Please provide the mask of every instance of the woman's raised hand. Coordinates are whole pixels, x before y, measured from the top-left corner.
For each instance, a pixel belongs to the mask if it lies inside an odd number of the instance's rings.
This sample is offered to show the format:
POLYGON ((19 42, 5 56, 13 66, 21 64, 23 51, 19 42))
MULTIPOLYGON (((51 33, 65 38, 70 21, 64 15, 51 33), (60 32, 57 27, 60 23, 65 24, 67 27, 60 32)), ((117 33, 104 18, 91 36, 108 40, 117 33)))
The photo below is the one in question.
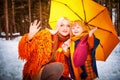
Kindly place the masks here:
POLYGON ((41 25, 41 21, 36 20, 32 23, 31 24, 29 29, 28 38, 30 41, 33 37, 41 28, 40 23, 41 25))

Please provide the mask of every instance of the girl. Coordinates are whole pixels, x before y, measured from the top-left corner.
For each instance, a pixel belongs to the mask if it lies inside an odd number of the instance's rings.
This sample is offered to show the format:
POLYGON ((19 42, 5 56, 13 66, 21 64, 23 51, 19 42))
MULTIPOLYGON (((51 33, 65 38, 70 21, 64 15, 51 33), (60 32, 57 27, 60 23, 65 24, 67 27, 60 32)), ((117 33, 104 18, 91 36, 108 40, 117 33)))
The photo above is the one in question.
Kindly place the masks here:
POLYGON ((85 24, 78 20, 77 20, 73 22, 72 21, 71 30, 71 35, 70 50, 70 58, 71 62, 70 66, 72 66, 71 69, 71 75, 74 80, 94 80, 97 76, 96 70, 95 72, 93 68, 92 64, 93 66, 94 62, 93 64, 92 54, 92 51, 94 47, 94 36, 92 35, 93 33, 97 28, 92 29, 88 34, 88 30, 86 25, 85 27, 85 24), (88 38, 87 42, 89 47, 87 53, 87 57, 86 55, 87 59, 86 58, 85 62, 82 66, 76 67, 74 61, 73 62, 73 57, 75 53, 75 51, 76 49, 81 50, 78 45, 79 44, 82 37, 86 36, 89 35, 88 38))
POLYGON ((24 66, 23 73, 23 80, 60 80, 68 80, 69 78, 69 70, 68 65, 65 59, 66 54, 65 53, 64 49, 59 49, 61 48, 63 43, 68 39, 69 39, 70 27, 70 23, 68 19, 63 17, 59 19, 57 23, 56 28, 55 30, 50 30, 48 29, 39 31, 41 27, 39 27, 40 23, 41 22, 34 21, 34 23, 31 23, 29 31, 29 33, 24 35, 21 39, 19 43, 18 51, 19 53, 19 58, 23 60, 26 60, 26 62, 24 66))

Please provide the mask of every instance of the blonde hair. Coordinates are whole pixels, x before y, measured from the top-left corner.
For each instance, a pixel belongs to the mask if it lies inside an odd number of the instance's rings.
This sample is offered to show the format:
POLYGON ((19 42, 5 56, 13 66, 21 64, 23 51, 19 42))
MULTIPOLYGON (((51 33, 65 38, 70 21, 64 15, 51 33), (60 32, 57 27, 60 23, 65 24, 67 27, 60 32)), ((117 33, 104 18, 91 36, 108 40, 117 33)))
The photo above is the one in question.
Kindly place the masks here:
POLYGON ((56 26, 57 29, 63 21, 66 20, 70 23, 69 19, 66 17, 60 17, 62 18, 58 19, 56 26))
POLYGON ((58 31, 61 23, 65 20, 69 22, 70 23, 69 19, 65 17, 60 17, 62 18, 58 19, 58 22, 57 20, 56 26, 54 30, 46 29, 49 30, 52 35, 56 34, 58 31))

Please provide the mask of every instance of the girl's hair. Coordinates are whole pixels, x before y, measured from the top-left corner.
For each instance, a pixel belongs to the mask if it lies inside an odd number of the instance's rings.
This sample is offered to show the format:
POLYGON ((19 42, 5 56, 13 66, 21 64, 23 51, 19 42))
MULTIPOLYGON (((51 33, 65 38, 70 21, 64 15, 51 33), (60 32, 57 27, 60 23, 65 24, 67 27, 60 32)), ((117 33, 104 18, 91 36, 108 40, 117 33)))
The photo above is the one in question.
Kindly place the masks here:
POLYGON ((84 31, 88 31, 89 30, 87 26, 86 27, 85 23, 79 20, 76 20, 71 23, 71 27, 73 27, 77 25, 78 25, 82 27, 84 31))
MULTIPOLYGON (((71 22, 71 28, 78 25, 82 27, 83 31, 83 33, 88 33, 89 31, 88 26, 83 22, 79 20, 74 20, 76 21, 71 22)), ((72 31, 71 29, 70 31, 70 36, 72 37, 73 36, 72 31)))

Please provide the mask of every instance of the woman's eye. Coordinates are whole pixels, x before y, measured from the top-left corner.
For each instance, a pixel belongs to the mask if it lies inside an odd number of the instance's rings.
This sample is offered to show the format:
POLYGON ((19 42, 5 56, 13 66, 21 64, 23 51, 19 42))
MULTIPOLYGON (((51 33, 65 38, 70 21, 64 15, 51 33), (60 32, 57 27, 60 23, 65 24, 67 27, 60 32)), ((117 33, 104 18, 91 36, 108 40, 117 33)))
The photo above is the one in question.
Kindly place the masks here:
POLYGON ((61 25, 61 27, 65 25, 61 24, 60 27, 61 25))
POLYGON ((70 25, 67 25, 67 27, 70 27, 70 25))

